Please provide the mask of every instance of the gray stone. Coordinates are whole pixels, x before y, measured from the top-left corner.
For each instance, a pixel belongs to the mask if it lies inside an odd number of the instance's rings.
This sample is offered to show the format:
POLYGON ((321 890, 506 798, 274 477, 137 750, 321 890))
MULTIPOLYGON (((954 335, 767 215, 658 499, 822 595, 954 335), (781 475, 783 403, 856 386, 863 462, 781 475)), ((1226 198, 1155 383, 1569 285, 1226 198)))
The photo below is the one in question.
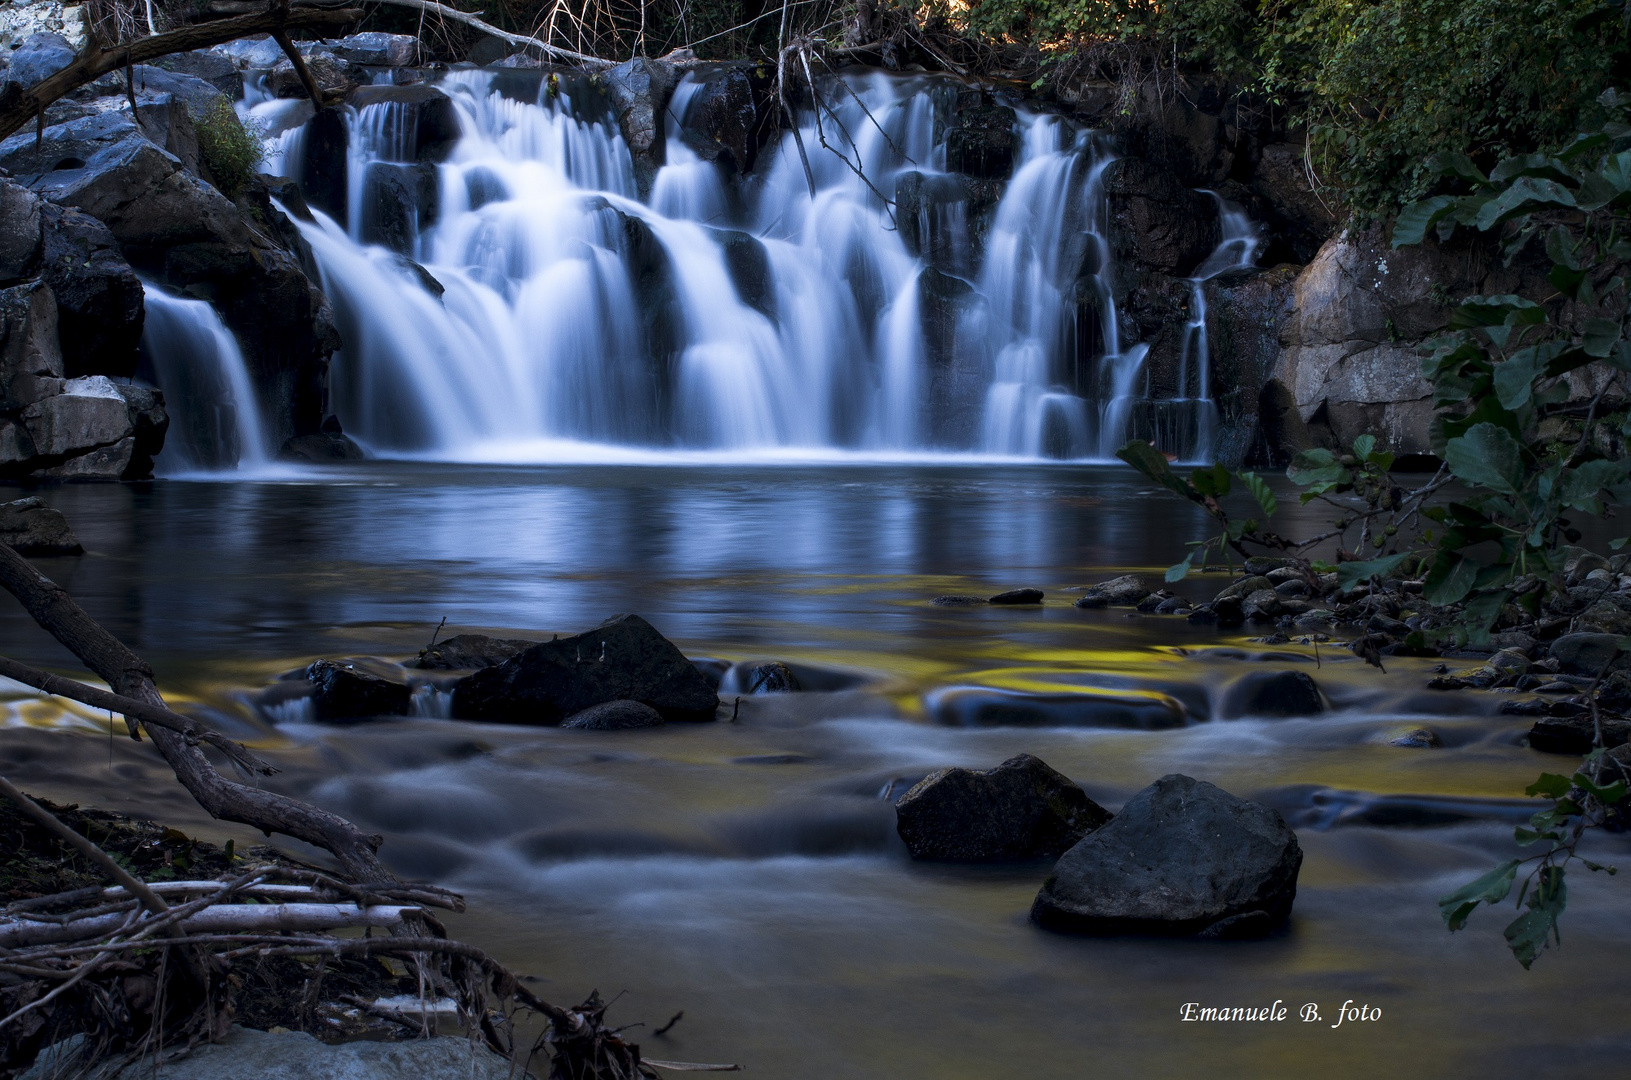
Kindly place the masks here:
POLYGON ((1436 733, 1426 728, 1415 728, 1395 735, 1387 740, 1387 745, 1410 748, 1434 748, 1443 746, 1442 740, 1436 733))
POLYGON ((746 174, 753 170, 757 158, 762 128, 758 105, 761 96, 755 93, 750 65, 719 65, 695 77, 701 85, 692 96, 680 123, 682 141, 703 159, 715 162, 731 173, 746 174))
POLYGON ((0 84, 12 83, 24 88, 31 88, 71 64, 75 56, 74 48, 67 39, 58 33, 44 32, 34 34, 12 53, 0 84))
POLYGON ((38 496, 0 503, 0 541, 22 555, 29 556, 82 554, 84 550, 63 514, 47 505, 38 496))
POLYGON ((1116 817, 1065 853, 1039 892, 1030 916, 1048 929, 1095 934, 1138 933, 1232 937, 1262 937, 1287 920, 1293 904, 1302 854, 1295 835, 1277 812, 1186 776, 1172 773, 1132 797, 1116 817))
MULTIPOLYGON (((125 400, 115 385, 105 375, 66 380, 60 394, 46 397, 26 407, 20 415, 38 454, 44 457, 65 457, 85 454, 95 449, 112 447, 133 436, 134 429, 125 400)), ((130 463, 127 453, 124 464, 130 463)))
POLYGON ((236 62, 229 56, 214 50, 199 50, 190 52, 180 53, 156 59, 152 65, 169 71, 189 75, 202 80, 231 99, 236 100, 243 98, 243 76, 236 62))
POLYGON ((1092 586, 1076 601, 1075 606, 1085 608, 1135 605, 1150 595, 1150 590, 1140 577, 1130 574, 1107 580, 1092 586))
POLYGON ((959 726, 989 727, 994 726, 1083 727, 1151 730, 1182 727, 1189 717, 1181 702, 1165 695, 1118 695, 1107 693, 1036 693, 979 687, 963 687, 937 691, 929 696, 929 714, 938 723, 959 726))
POLYGON ((677 81, 673 68, 664 62, 644 57, 636 57, 605 71, 599 78, 614 108, 617 120, 634 162, 637 186, 642 198, 648 197, 656 170, 663 164, 665 156, 663 114, 677 81))
POLYGON ((1621 655, 1616 659, 1618 637, 1614 634, 1602 633, 1576 633, 1561 636, 1551 644, 1548 655, 1558 663, 1562 673, 1593 678, 1607 666, 1623 671, 1631 670, 1631 656, 1621 655))
MULTIPOLYGON (((363 81, 354 75, 349 63, 335 56, 311 53, 304 56, 305 66, 323 97, 344 96, 363 81)), ((309 97, 304 84, 291 61, 285 58, 271 69, 267 77, 267 86, 276 98, 287 99, 309 97)), ((358 73, 365 80, 366 74, 358 73)))
POLYGON ((377 67, 404 67, 415 63, 419 53, 419 40, 412 35, 377 32, 364 32, 334 41, 330 46, 334 56, 349 63, 377 67))
POLYGON ((0 285, 12 283, 24 277, 34 268, 42 246, 41 201, 25 187, 9 180, 0 179, 0 285))
POLYGON ((1104 169, 1103 182, 1109 204, 1111 244, 1116 254, 1140 267, 1179 277, 1187 276, 1216 248, 1218 241, 1218 214, 1211 198, 1185 187, 1176 176, 1136 158, 1120 158, 1104 169))
POLYGON ((568 717, 561 723, 563 728, 604 731, 640 729, 661 726, 665 723, 663 716, 655 709, 638 701, 626 700, 616 700, 589 707, 568 717))
POLYGON ((63 368, 58 342, 58 316, 54 295, 49 287, 37 282, 0 290, 0 409, 15 410, 61 391, 63 368))
POLYGON ((699 672, 675 646, 638 615, 622 615, 580 635, 538 643, 497 666, 480 671, 457 682, 453 694, 453 716, 463 719, 516 723, 552 724, 596 704, 623 699, 640 701, 658 710, 668 720, 711 721, 718 706, 718 696, 699 672))
POLYGON ((801 683, 795 673, 784 663, 777 660, 752 666, 743 680, 749 694, 762 694, 796 692, 802 689, 801 683))
POLYGON ((985 597, 963 594, 950 594, 936 597, 929 602, 937 606, 958 607, 986 606, 989 602, 985 597))
POLYGON ((127 478, 136 452, 136 439, 133 434, 109 445, 94 447, 68 458, 60 464, 39 469, 35 475, 43 479, 65 481, 110 482, 127 478))
POLYGON ((897 804, 897 830, 914 860, 985 862, 1055 857, 1110 820, 1111 815, 1087 797, 1080 787, 1030 754, 1021 754, 988 771, 952 768, 935 771, 907 791, 897 804))

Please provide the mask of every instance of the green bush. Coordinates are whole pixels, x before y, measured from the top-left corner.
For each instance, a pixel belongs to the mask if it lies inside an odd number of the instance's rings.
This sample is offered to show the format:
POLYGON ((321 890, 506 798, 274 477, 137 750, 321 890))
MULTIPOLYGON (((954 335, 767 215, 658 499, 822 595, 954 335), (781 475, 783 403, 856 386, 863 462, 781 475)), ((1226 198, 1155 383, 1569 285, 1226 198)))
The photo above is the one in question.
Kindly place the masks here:
POLYGON ((253 122, 246 124, 240 121, 231 103, 224 97, 218 97, 192 118, 203 164, 216 188, 230 199, 235 200, 254 175, 264 156, 264 137, 253 122))

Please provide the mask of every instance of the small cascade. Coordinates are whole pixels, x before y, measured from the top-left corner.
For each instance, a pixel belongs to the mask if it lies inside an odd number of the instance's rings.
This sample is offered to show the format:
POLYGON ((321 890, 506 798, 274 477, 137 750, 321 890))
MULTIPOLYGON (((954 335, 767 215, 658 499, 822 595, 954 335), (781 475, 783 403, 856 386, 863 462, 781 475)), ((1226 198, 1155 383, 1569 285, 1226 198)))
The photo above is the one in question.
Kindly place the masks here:
POLYGON ((171 421, 164 450, 157 462, 161 471, 195 471, 264 466, 271 459, 256 395, 238 343, 207 302, 175 297, 144 281, 146 316, 143 330, 141 376, 163 389, 171 421))
MULTIPOLYGON (((463 134, 438 166, 419 162, 411 103, 376 99, 349 114, 346 221, 301 222, 345 342, 331 369, 332 406, 349 433, 375 452, 462 460, 554 460, 574 446, 822 454, 980 453, 1008 458, 1104 458, 1151 416, 1194 415, 1178 444, 1207 453, 1211 404, 1201 281, 1252 256, 1250 222, 1220 202, 1225 241, 1197 274, 1180 395, 1169 402, 1148 402, 1144 342, 1121 342, 1102 171, 1115 158, 1101 138, 1058 117, 1009 107, 943 80, 871 72, 819 80, 823 108, 799 111, 803 156, 790 132, 760 150, 753 172, 737 177, 694 134, 712 85, 688 73, 664 109, 665 157, 642 201, 633 158, 593 82, 540 77, 526 93, 521 73, 465 70, 442 77, 463 134), (389 175, 435 209, 392 231, 378 228, 369 209, 389 175), (975 134, 995 136, 972 152, 961 125, 967 109, 981 113, 975 134)), ((284 173, 301 172, 299 135, 283 134, 277 150, 284 173)))

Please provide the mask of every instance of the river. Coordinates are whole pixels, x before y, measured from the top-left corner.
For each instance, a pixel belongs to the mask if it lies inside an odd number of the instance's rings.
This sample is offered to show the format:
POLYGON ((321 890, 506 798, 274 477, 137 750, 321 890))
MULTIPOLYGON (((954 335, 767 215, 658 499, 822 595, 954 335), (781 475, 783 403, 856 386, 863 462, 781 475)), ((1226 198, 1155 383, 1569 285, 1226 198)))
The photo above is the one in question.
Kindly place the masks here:
MULTIPOLYGON (((1128 569, 1159 572, 1205 527, 1196 511, 1107 466, 831 462, 517 467, 375 462, 233 479, 51 489, 89 552, 39 565, 154 665, 167 697, 243 737, 285 770, 274 782, 381 832, 393 868, 464 891, 471 906, 450 928, 526 974, 541 997, 571 1005, 597 987, 652 1057, 739 1062, 761 1077, 808 1078, 1091 1076, 1522 1076, 1622 1072, 1631 1045, 1619 996, 1631 948, 1622 881, 1575 872, 1561 946, 1524 973, 1499 939, 1504 917, 1480 912, 1462 934, 1445 932, 1434 899, 1505 857, 1527 782, 1568 762, 1521 745, 1528 720, 1497 715, 1501 694, 1426 692, 1431 661, 1391 658, 1383 675, 1336 647, 1268 646, 1178 618, 1073 609, 1067 590, 1128 569), (1163 773, 1181 771, 1279 807, 1307 853, 1288 931, 1249 943, 1068 938, 1034 928, 1025 917, 1046 865, 982 868, 913 864, 894 834, 890 796, 939 765, 989 766, 1022 751, 1042 757, 1111 809, 1163 773), (426 717, 338 728, 255 707, 265 689, 318 656, 410 657, 437 632, 571 633, 625 610, 642 614, 695 658, 786 660, 827 691, 743 698, 736 721, 614 733, 488 726, 426 717), (946 690, 963 687, 1104 692, 1181 702, 1191 722, 1165 730, 955 726, 946 690), (1317 678, 1333 708, 1306 721, 1222 716, 1223 690, 1245 671, 1303 669, 1317 678), (1183 1005, 1262 1007, 1279 999, 1291 1009, 1284 1022, 1226 1025, 1181 1022, 1183 1005), (1041 587, 1042 607, 937 608, 934 595, 1041 587), (1438 732, 1443 748, 1402 748, 1386 739, 1418 725, 1438 732), (1331 1027, 1346 1000, 1381 1010, 1380 1019, 1331 1027), (648 1033, 684 1010, 667 1036, 648 1033)), ((37 793, 158 817, 210 839, 259 837, 205 819, 148 747, 108 739, 105 716, 58 708, 16 688, 4 695, 4 773, 37 793)), ((0 615, 5 654, 68 672, 73 662, 13 605, 0 615)), ((1201 575, 1178 587, 1197 598, 1215 592, 1219 578, 1201 575)), ((1606 838, 1597 857, 1628 862, 1624 839, 1606 838)))

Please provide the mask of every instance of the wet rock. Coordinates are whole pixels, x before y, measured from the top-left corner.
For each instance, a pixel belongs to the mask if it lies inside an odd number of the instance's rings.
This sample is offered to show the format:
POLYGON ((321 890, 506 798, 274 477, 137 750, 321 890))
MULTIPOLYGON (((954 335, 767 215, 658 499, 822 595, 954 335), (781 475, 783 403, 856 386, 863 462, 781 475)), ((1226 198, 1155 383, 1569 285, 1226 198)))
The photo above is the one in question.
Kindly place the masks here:
POLYGON ((1111 815, 1087 797, 1080 787, 1030 754, 1021 754, 987 771, 953 767, 934 772, 908 790, 896 805, 898 833, 914 859, 940 861, 987 862, 1055 857, 1110 820, 1111 815))
POLYGON ((1221 628, 1234 628, 1244 624, 1245 616, 1241 600, 1232 596, 1223 596, 1209 603, 1201 605, 1188 615, 1189 621, 1201 624, 1214 624, 1221 628))
POLYGON ((749 306, 771 318, 775 318, 775 290, 770 268, 768 252, 762 241, 748 233, 734 230, 709 230, 720 245, 727 270, 741 300, 749 306))
POLYGON ((415 668, 434 670, 474 670, 500 665, 538 642, 530 640, 497 638, 478 634, 460 634, 449 638, 421 651, 412 663, 415 668))
POLYGON ((371 85, 358 88, 349 99, 349 105, 359 110, 374 106, 387 107, 399 113, 399 130, 403 132, 403 142, 392 150, 392 160, 433 164, 447 160, 462 133, 457 110, 450 98, 439 89, 421 84, 409 85, 371 85))
POLYGON ((1116 255, 1143 268, 1185 278, 1218 246, 1218 214, 1212 199, 1183 185, 1176 176, 1137 158, 1128 157, 1118 159, 1104 169, 1103 182, 1108 199, 1112 248, 1116 255))
POLYGON ((1260 590, 1273 590, 1275 584, 1269 579, 1261 575, 1251 575, 1233 582, 1220 591, 1213 601, 1229 598, 1238 598, 1243 599, 1260 590))
POLYGON ((1560 671, 1567 674, 1593 677, 1611 663, 1614 670, 1631 670, 1631 658, 1623 655, 1616 658, 1617 635, 1605 633, 1575 633, 1561 636, 1552 643, 1548 651, 1549 657, 1558 663, 1560 671))
POLYGON ((936 722, 949 725, 985 727, 996 726, 1087 727, 1153 730, 1185 726, 1188 713, 1180 702, 1166 695, 1120 695, 1105 693, 1032 693, 984 688, 965 687, 938 691, 928 696, 929 713, 936 722))
POLYGON ((1505 675, 1525 675, 1532 671, 1533 665, 1524 653, 1515 649, 1502 649, 1489 658, 1485 666, 1497 673, 1505 675))
MULTIPOLYGON (((65 380, 60 393, 40 399, 23 409, 21 418, 37 452, 41 457, 58 458, 79 456, 99 448, 113 446, 132 436, 134 429, 125 401, 118 388, 106 376, 89 376, 84 378, 65 380)), ((128 458, 110 478, 118 479, 128 462, 128 458)))
POLYGON ((637 57, 609 69, 597 77, 611 102, 621 131, 629 148, 634 165, 637 187, 642 199, 647 198, 657 169, 663 164, 665 156, 663 114, 677 81, 673 68, 664 62, 644 57, 637 57))
POLYGON ((1428 728, 1415 728, 1395 735, 1387 740, 1387 744, 1393 746, 1415 748, 1442 747, 1443 743, 1439 736, 1428 728))
MULTIPOLYGON (((345 95, 367 78, 366 73, 353 72, 351 64, 333 55, 310 53, 304 57, 305 66, 323 97, 330 99, 345 95)), ((305 86, 290 60, 285 58, 270 70, 267 77, 267 86, 275 98, 286 99, 303 98, 309 96, 305 86)))
POLYGON ((304 140, 299 179, 299 187, 307 204, 340 222, 348 221, 349 130, 344 111, 330 107, 318 111, 304 126, 304 140))
POLYGON ((189 51, 155 59, 152 66, 173 72, 189 75, 205 82, 235 102, 243 97, 243 80, 242 73, 232 58, 222 53, 211 50, 189 51))
POLYGON ((365 460, 367 455, 354 441, 339 431, 320 431, 288 438, 280 448, 277 456, 281 460, 318 464, 336 462, 365 460))
POLYGON ((1015 113, 1011 107, 987 101, 959 108, 956 113, 957 126, 948 130, 945 137, 947 171, 984 179, 1007 179, 1013 171, 1015 113))
POLYGON ((638 700, 658 710, 667 720, 712 720, 719 700, 704 678, 676 647, 638 615, 622 615, 582 634, 533 645, 500 665, 479 671, 456 684, 453 694, 453 714, 456 718, 514 723, 553 724, 590 706, 621 699, 638 700))
POLYGON ((1266 576, 1275 582, 1285 579, 1273 577, 1278 573, 1288 573, 1299 574, 1296 562, 1287 558, 1262 556, 1253 556, 1245 560, 1244 567, 1245 574, 1249 577, 1258 576, 1266 576))
POLYGON ((1158 614, 1180 614, 1189 610, 1191 606, 1187 599, 1177 596, 1173 596, 1164 600, 1154 611, 1158 614))
POLYGON ((778 661, 773 661, 755 666, 749 671, 745 680, 748 694, 760 694, 796 692, 802 689, 799 679, 786 664, 778 661))
POLYGON ((1116 817, 1065 853, 1039 892, 1030 917, 1048 929, 1091 934, 1143 933, 1229 937, 1262 937, 1284 922, 1291 912, 1302 855, 1295 835, 1278 812, 1186 776, 1172 773, 1135 795, 1116 817))
MULTIPOLYGON (((1570 717, 1548 717, 1537 720, 1528 733, 1529 744, 1532 749, 1547 753, 1581 756, 1590 752, 1595 744, 1595 729, 1591 716, 1582 714, 1570 717)), ((1624 746, 1631 738, 1631 721, 1605 718, 1602 722, 1605 747, 1624 746)))
POLYGON ((1075 606, 1085 608, 1135 605, 1150 595, 1149 587, 1136 575, 1124 575, 1091 586, 1076 602, 1075 606))
POLYGON ((704 160, 715 162, 731 173, 741 175, 751 172, 757 160, 762 126, 759 107, 763 94, 755 90, 752 66, 747 65, 724 65, 709 69, 700 75, 701 85, 691 98, 681 122, 681 140, 704 160))
POLYGON ((665 721, 661 714, 649 706, 634 700, 616 700, 589 707, 568 717, 561 723, 563 728, 603 731, 640 729, 664 725, 665 721))
POLYGON ((965 594, 951 594, 936 597, 930 601, 933 605, 951 607, 976 606, 985 606, 989 603, 985 597, 965 594))
POLYGON ((1247 619, 1256 622, 1271 622, 1281 614, 1287 605, 1272 588, 1264 588, 1253 591, 1241 600, 1242 610, 1247 619))
POLYGON ((1312 677, 1303 672, 1293 671, 1253 672, 1242 677, 1230 686, 1224 697, 1221 710, 1224 717, 1300 717, 1317 715, 1324 712, 1326 707, 1318 686, 1312 677))
POLYGON ((1044 593, 1040 590, 1023 588, 1003 592, 989 598, 988 603, 998 605, 1028 605, 1039 604, 1043 603, 1044 593))
POLYGON ((54 295, 49 287, 35 282, 0 290, 0 410, 9 411, 20 409, 61 391, 63 372, 62 360, 58 344, 58 316, 54 295))
POLYGON ((405 256, 415 253, 422 231, 435 223, 439 207, 439 194, 436 165, 430 164, 402 164, 390 162, 376 162, 368 165, 364 175, 361 199, 360 239, 363 243, 379 245, 405 256))
POLYGON ((385 716, 399 716, 408 714, 411 693, 408 686, 361 671, 350 665, 327 660, 317 660, 307 668, 306 676, 313 688, 312 698, 316 719, 327 722, 346 721, 385 716))
POLYGON ((78 555, 84 550, 63 514, 47 505, 38 496, 0 503, 0 542, 25 556, 78 555))
POLYGON ((1154 613, 1167 601, 1175 598, 1168 590, 1160 589, 1144 598, 1135 605, 1137 611, 1144 613, 1154 613))

